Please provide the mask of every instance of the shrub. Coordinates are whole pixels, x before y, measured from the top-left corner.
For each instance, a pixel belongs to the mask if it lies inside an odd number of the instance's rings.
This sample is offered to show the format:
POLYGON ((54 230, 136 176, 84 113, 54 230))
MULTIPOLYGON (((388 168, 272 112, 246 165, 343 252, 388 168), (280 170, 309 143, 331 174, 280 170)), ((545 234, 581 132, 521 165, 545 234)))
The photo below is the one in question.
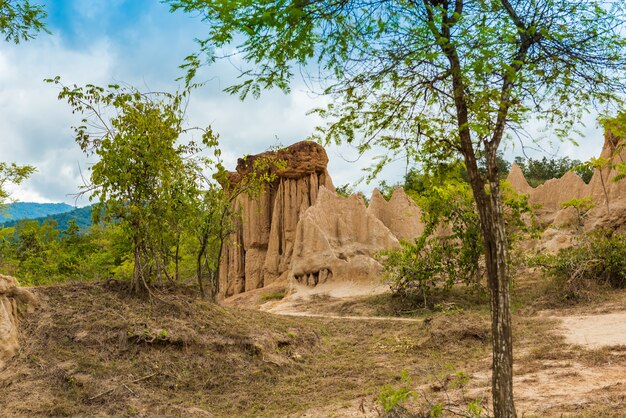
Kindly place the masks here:
POLYGON ((535 260, 535 264, 544 268, 548 274, 555 278, 556 284, 560 287, 563 299, 570 300, 589 299, 588 295, 593 288, 599 286, 609 286, 613 288, 626 288, 626 236, 603 230, 581 236, 575 246, 559 251, 557 255, 541 256, 535 260))
MULTIPOLYGON (((483 260, 483 241, 478 216, 469 184, 462 179, 459 166, 453 166, 450 173, 445 173, 442 178, 431 178, 420 194, 411 194, 422 211, 422 220, 426 225, 425 232, 413 243, 404 242, 400 250, 387 251, 382 253, 385 280, 390 286, 393 293, 403 296, 417 296, 424 306, 428 306, 432 295, 436 292, 447 292, 456 284, 462 284, 480 290, 485 271, 483 260)), ((526 216, 534 226, 534 221, 527 196, 518 193, 506 182, 502 180, 501 185, 509 245, 515 241, 515 236, 521 233, 532 232, 523 218, 526 216)))
POLYGON ((395 387, 391 385, 387 385, 382 388, 377 400, 383 408, 384 412, 392 416, 396 413, 403 411, 402 404, 411 398, 415 396, 415 392, 410 389, 411 381, 406 370, 403 370, 401 376, 402 385, 398 387, 395 387))

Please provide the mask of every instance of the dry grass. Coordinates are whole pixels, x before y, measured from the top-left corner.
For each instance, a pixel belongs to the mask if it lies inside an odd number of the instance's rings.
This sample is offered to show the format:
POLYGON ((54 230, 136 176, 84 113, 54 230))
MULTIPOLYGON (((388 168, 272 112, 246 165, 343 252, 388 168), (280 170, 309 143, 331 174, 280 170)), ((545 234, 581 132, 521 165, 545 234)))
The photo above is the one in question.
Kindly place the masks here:
POLYGON ((393 381, 406 368, 416 384, 428 384, 428 378, 450 364, 462 369, 473 366, 488 354, 488 321, 479 315, 436 318, 426 324, 377 321, 352 321, 279 317, 259 312, 222 308, 199 300, 184 291, 163 293, 151 302, 130 297, 122 291, 92 284, 78 284, 35 289, 43 304, 22 322, 23 346, 18 355, 0 375, 0 406, 6 416, 209 416, 282 416, 324 407, 330 402, 340 404, 362 398, 372 400, 383 385, 393 381))
MULTIPOLYGON (((386 295, 342 301, 321 296, 302 302, 300 309, 349 316, 408 316, 416 319, 411 322, 292 317, 283 317, 256 311, 221 307, 197 299, 196 294, 186 289, 162 290, 153 301, 130 298, 124 290, 96 284, 76 284, 35 289, 43 304, 22 322, 22 351, 0 374, 0 416, 166 416, 307 417, 334 416, 379 416, 375 400, 384 384, 399 384, 400 371, 406 369, 419 396, 406 404, 406 413, 424 413, 430 403, 450 399, 459 406, 467 392, 449 391, 444 385, 458 369, 473 377, 466 387, 471 399, 489 396, 490 330, 488 307, 484 295, 466 294, 455 289, 432 310, 418 309, 408 301, 386 295)), ((517 285, 513 300, 516 390, 556 387, 568 392, 573 384, 584 383, 592 371, 602 378, 603 372, 618 374, 626 368, 626 349, 622 346, 591 350, 569 344, 555 331, 559 323, 548 317, 564 314, 611 312, 626 307, 626 290, 602 296, 603 304, 563 305, 546 313, 540 285, 525 286, 523 280, 517 285)), ((518 411, 526 416, 620 416, 614 413, 626 407, 623 382, 575 396, 547 398, 519 392, 518 411)))

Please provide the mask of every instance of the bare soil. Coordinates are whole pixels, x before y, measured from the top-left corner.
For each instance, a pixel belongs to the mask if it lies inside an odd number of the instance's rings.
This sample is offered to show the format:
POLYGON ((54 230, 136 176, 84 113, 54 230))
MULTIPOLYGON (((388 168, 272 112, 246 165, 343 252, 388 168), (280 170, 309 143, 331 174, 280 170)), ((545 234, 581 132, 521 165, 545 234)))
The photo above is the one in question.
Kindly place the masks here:
MULTIPOLYGON (((428 310, 411 308, 411 303, 382 293, 338 298, 318 293, 304 298, 287 298, 283 308, 290 316, 259 312, 259 308, 280 312, 281 288, 257 293, 249 310, 243 298, 233 307, 219 307, 198 299, 191 289, 162 289, 152 301, 129 297, 124 289, 102 284, 73 284, 33 289, 42 301, 38 309, 22 319, 21 351, 0 373, 0 415, 12 417, 51 416, 231 417, 385 417, 377 398, 385 385, 401 388, 400 373, 406 370, 414 396, 396 411, 401 416, 424 416, 433 404, 441 402, 449 411, 466 411, 468 403, 477 399, 483 407, 489 405, 490 371, 490 331, 488 305, 483 294, 453 293, 428 310)), ((626 290, 603 296, 601 303, 549 308, 531 301, 542 292, 535 285, 516 298, 514 319, 516 400, 519 416, 624 416, 626 406, 626 341, 610 339, 598 346, 597 331, 604 328, 602 335, 626 334, 617 328, 611 334, 609 320, 620 321, 626 313, 626 290), (585 325, 588 317, 594 317, 595 324, 585 325), (583 335, 583 341, 572 339, 574 334, 583 335)))

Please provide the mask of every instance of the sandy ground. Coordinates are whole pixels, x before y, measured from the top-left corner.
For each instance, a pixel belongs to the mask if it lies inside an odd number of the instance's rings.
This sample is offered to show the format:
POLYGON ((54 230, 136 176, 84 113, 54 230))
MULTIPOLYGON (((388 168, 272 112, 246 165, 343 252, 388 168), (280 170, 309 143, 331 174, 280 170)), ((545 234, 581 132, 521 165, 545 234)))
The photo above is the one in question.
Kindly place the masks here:
MULTIPOLYGON (((563 337, 571 352, 581 353, 581 356, 593 357, 598 352, 598 363, 590 366, 589 361, 578 361, 572 358, 560 359, 544 359, 536 362, 532 368, 518 366, 528 361, 525 355, 520 355, 521 361, 516 360, 514 387, 517 409, 521 416, 563 416, 581 416, 577 411, 584 411, 587 406, 603 402, 608 405, 616 404, 615 417, 626 417, 626 410, 620 411, 626 404, 626 326, 626 310, 614 310, 611 313, 599 313, 593 312, 583 315, 568 315, 563 312, 544 311, 538 316, 555 321, 554 338, 563 337)), ((314 313, 299 310, 299 306, 313 294, 324 294, 319 289, 313 293, 307 288, 305 292, 297 292, 282 300, 264 304, 261 309, 280 315, 370 320, 416 320, 407 318, 359 317, 314 313)), ((317 410, 300 416, 318 416, 322 411, 324 416, 335 417, 380 417, 379 407, 371 400, 357 400, 347 405, 331 405, 324 411, 317 410)), ((489 358, 484 360, 487 370, 472 375, 473 383, 468 393, 475 398, 489 399, 491 375, 488 369, 489 358)), ((357 293, 351 285, 344 285, 332 289, 334 298, 348 299, 366 293, 375 294, 379 289, 360 289, 357 293)))
POLYGON ((597 315, 554 317, 562 321, 562 325, 561 329, 568 343, 575 344, 591 348, 600 348, 608 346, 622 345, 626 345, 626 311, 622 312, 597 315))

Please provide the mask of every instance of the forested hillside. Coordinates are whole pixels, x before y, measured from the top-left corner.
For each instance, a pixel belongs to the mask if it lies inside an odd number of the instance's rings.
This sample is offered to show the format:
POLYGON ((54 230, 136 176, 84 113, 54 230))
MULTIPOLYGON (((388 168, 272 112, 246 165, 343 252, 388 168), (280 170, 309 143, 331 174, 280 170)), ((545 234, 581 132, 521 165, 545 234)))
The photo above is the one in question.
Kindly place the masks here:
POLYGON ((69 212, 77 208, 64 203, 44 203, 22 202, 8 204, 5 211, 0 211, 0 223, 4 223, 12 221, 16 221, 22 219, 33 219, 47 217, 51 215, 59 214, 69 212))
MULTIPOLYGON (((30 219, 38 221, 40 225, 46 220, 50 219, 55 221, 59 230, 65 230, 68 228, 70 220, 74 220, 81 231, 85 230, 92 225, 91 213, 92 205, 80 208, 72 208, 71 206, 63 204, 52 204, 55 205, 62 205, 70 208, 69 211, 65 211, 61 213, 50 214, 36 217, 28 217, 24 216, 19 218, 15 217, 4 221, 3 226, 6 227, 11 227, 16 225, 21 219, 30 219)), ((30 203, 25 203, 22 205, 33 205, 30 203)), ((19 205, 17 203, 13 205, 19 205)))

